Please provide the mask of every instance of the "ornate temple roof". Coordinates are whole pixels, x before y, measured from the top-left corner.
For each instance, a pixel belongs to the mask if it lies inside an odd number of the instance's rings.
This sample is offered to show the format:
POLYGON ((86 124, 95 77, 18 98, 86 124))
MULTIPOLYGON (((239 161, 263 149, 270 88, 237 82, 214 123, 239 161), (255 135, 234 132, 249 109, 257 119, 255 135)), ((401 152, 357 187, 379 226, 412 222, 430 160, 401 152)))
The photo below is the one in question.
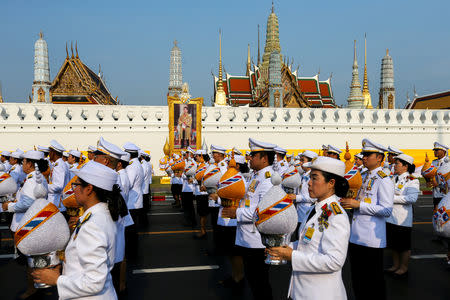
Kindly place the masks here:
POLYGON ((82 62, 78 55, 77 46, 74 48, 76 49, 75 56, 72 48, 72 54, 70 57, 66 47, 67 56, 57 75, 53 81, 50 89, 51 99, 52 103, 63 104, 93 104, 116 105, 117 101, 112 97, 103 80, 103 79, 94 72, 82 62))
POLYGON ((416 97, 415 98, 412 103, 408 104, 406 108, 411 109, 450 109, 450 89, 449 91, 445 91, 427 95, 416 97))

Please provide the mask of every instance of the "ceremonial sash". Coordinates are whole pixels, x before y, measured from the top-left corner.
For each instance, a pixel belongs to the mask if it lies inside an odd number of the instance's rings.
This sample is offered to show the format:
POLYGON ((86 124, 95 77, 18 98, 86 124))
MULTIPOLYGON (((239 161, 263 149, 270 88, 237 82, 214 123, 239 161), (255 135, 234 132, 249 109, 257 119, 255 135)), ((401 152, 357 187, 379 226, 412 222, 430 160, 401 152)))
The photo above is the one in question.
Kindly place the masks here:
POLYGON ((260 212, 258 207, 256 210, 256 225, 258 225, 279 213, 285 210, 292 205, 292 200, 286 195, 285 197, 280 200, 269 207, 260 212))
POLYGON ((354 165, 344 176, 345 179, 348 180, 349 180, 353 177, 358 173, 358 168, 354 163, 354 165))
POLYGON ((11 177, 8 173, 5 173, 1 175, 0 178, 0 183, 7 179, 11 177))
POLYGON ((236 174, 236 175, 223 181, 219 183, 219 189, 225 188, 241 180, 242 180, 242 176, 238 174, 236 174))
POLYGON ((207 180, 209 178, 219 172, 221 170, 218 168, 216 168, 212 170, 211 171, 204 175, 203 181, 207 180))
POLYGON ((297 171, 299 170, 295 169, 294 170, 288 173, 283 174, 283 179, 285 179, 294 175, 299 172, 297 171))
POLYGON ((40 211, 26 223, 16 232, 14 238, 16 247, 20 243, 22 239, 23 239, 33 231, 46 222, 50 218, 54 215, 59 211, 57 207, 52 203, 49 203, 40 211))
POLYGON ((432 172, 435 168, 435 166, 431 165, 433 166, 431 166, 427 169, 423 171, 422 170, 422 174, 428 174, 432 172))

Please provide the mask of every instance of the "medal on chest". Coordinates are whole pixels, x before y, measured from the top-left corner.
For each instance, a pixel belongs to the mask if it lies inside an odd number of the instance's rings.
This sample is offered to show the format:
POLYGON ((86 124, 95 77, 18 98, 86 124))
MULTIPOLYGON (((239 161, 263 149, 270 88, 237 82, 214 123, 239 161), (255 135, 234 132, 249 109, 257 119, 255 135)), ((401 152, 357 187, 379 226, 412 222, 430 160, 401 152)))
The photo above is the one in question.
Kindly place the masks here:
POLYGON ((80 229, 83 224, 87 221, 88 221, 91 216, 91 212, 90 212, 84 217, 83 221, 78 220, 77 224, 76 224, 73 240, 75 240, 76 239, 80 229))
POLYGON ((324 204, 321 209, 322 211, 320 217, 318 218, 319 230, 321 232, 325 231, 323 230, 329 227, 328 219, 329 217, 332 213, 329 209, 327 204, 324 204))

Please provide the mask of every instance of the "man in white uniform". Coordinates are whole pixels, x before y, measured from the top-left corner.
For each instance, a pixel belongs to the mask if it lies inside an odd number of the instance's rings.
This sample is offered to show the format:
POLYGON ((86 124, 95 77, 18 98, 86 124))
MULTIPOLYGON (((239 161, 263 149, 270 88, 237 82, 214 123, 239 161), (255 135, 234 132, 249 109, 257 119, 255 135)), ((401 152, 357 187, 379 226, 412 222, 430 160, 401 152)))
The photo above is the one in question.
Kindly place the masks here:
POLYGON ((54 165, 49 178, 48 193, 48 201, 51 202, 57 206, 61 212, 66 211, 65 207, 62 203, 61 198, 62 192, 64 188, 70 180, 70 176, 68 166, 62 159, 62 155, 65 150, 64 147, 55 140, 50 141, 50 148, 49 156, 51 163, 54 165))
MULTIPOLYGON (((449 162, 448 153, 448 147, 436 141, 433 148, 434 154, 436 158, 432 161, 432 165, 438 170, 444 164, 449 162)), ((433 186, 433 198, 434 210, 445 195, 445 181, 441 180, 439 176, 436 176, 437 186, 433 186)))

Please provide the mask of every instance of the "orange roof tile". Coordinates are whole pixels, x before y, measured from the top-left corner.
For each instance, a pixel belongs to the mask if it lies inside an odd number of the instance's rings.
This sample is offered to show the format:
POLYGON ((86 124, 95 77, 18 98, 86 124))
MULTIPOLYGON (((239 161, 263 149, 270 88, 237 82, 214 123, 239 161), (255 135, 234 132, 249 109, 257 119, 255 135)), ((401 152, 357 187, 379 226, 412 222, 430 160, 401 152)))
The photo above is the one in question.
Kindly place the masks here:
POLYGON ((302 92, 308 94, 319 94, 319 91, 317 85, 317 81, 314 79, 300 79, 299 78, 298 83, 302 92))
POLYGON ((251 94, 251 90, 250 81, 248 77, 244 78, 229 78, 230 92, 230 93, 237 92, 246 92, 250 94, 251 94))

